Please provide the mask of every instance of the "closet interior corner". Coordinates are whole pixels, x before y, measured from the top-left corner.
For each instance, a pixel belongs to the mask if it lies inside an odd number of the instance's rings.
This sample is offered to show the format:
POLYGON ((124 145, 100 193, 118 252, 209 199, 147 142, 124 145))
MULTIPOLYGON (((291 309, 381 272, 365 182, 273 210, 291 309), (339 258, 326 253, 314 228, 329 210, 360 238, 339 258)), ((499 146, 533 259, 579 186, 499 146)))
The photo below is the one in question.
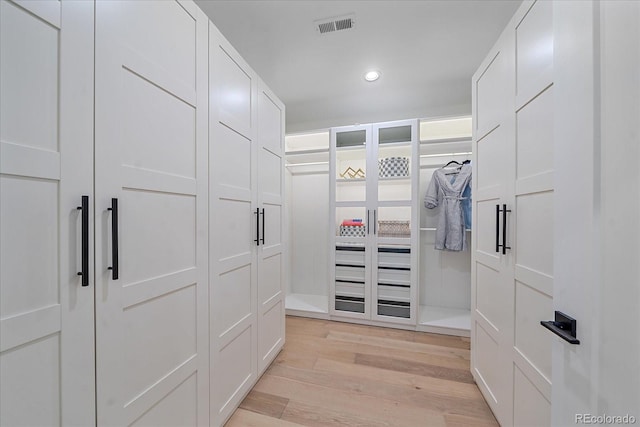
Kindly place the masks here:
MULTIPOLYGON (((435 249, 440 209, 425 209, 424 197, 435 171, 452 162, 459 165, 471 160, 471 117, 456 117, 402 121, 327 129, 285 135, 286 156, 286 222, 288 226, 288 272, 286 314, 299 316, 346 321, 468 337, 470 333, 471 259, 470 249, 456 251, 435 249)), ((468 248, 471 241, 471 229, 465 228, 468 248)))

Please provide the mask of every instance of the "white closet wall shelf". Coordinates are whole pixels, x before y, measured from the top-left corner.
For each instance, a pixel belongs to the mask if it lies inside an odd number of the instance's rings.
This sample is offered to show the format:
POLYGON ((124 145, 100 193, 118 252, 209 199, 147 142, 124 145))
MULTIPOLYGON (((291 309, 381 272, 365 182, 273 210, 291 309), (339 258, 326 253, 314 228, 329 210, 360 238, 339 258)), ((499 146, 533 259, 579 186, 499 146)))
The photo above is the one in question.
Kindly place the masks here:
POLYGON ((329 163, 328 161, 319 161, 321 162, 316 162, 296 163, 287 163, 284 167, 291 168, 307 166, 326 165, 330 164, 329 163))
POLYGON ((338 183, 361 183, 366 182, 366 178, 339 178, 335 180, 338 183))
POLYGON ((286 151, 285 154, 287 156, 292 156, 301 155, 312 154, 329 153, 329 148, 321 148, 317 149, 297 150, 286 151))
POLYGON ((474 154, 470 151, 468 152, 456 152, 437 154, 426 154, 420 155, 420 158, 427 158, 440 157, 459 156, 470 155, 474 154))
POLYGON ((420 143, 421 147, 446 143, 469 142, 473 141, 471 137, 457 137, 453 138, 441 138, 437 139, 421 140, 420 143))

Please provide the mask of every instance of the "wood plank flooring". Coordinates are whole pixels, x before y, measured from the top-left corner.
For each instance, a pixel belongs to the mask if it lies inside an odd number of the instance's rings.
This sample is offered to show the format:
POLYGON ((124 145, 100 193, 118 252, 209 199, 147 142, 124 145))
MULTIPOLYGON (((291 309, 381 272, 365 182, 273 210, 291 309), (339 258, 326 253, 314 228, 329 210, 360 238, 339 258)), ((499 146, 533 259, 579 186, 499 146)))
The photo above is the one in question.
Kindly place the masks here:
POLYGON ((498 426, 497 422, 474 382, 470 372, 469 339, 456 337, 288 316, 286 320, 286 344, 281 352, 227 423, 227 427, 315 426, 350 426, 365 427, 498 426))

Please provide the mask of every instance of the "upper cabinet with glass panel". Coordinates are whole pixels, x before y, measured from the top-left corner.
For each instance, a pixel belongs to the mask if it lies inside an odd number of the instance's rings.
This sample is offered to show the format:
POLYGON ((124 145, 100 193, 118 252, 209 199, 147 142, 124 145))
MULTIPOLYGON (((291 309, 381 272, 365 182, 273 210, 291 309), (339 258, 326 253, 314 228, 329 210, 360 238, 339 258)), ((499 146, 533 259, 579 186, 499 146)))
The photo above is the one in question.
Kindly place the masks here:
POLYGON ((399 126, 384 128, 379 128, 378 133, 378 144, 403 143, 411 143, 412 139, 412 125, 407 125, 405 126, 399 126))
POLYGON ((412 198, 412 175, 414 167, 414 152, 417 142, 417 130, 415 122, 409 124, 393 125, 376 125, 374 131, 376 143, 375 157, 377 169, 377 200, 381 202, 390 201, 405 201, 409 203, 412 198))

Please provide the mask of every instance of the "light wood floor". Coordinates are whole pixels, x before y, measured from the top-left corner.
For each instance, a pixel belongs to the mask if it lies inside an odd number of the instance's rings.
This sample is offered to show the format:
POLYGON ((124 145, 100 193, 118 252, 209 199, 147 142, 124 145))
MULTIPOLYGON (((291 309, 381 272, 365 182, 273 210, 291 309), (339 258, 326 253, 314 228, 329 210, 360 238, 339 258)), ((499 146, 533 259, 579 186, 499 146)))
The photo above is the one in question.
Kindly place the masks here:
POLYGON ((227 427, 314 426, 353 426, 368 427, 391 426, 405 427, 436 426, 494 426, 498 425, 472 378, 469 363, 470 356, 469 339, 463 338, 294 317, 286 317, 286 343, 282 351, 227 423, 227 427))

